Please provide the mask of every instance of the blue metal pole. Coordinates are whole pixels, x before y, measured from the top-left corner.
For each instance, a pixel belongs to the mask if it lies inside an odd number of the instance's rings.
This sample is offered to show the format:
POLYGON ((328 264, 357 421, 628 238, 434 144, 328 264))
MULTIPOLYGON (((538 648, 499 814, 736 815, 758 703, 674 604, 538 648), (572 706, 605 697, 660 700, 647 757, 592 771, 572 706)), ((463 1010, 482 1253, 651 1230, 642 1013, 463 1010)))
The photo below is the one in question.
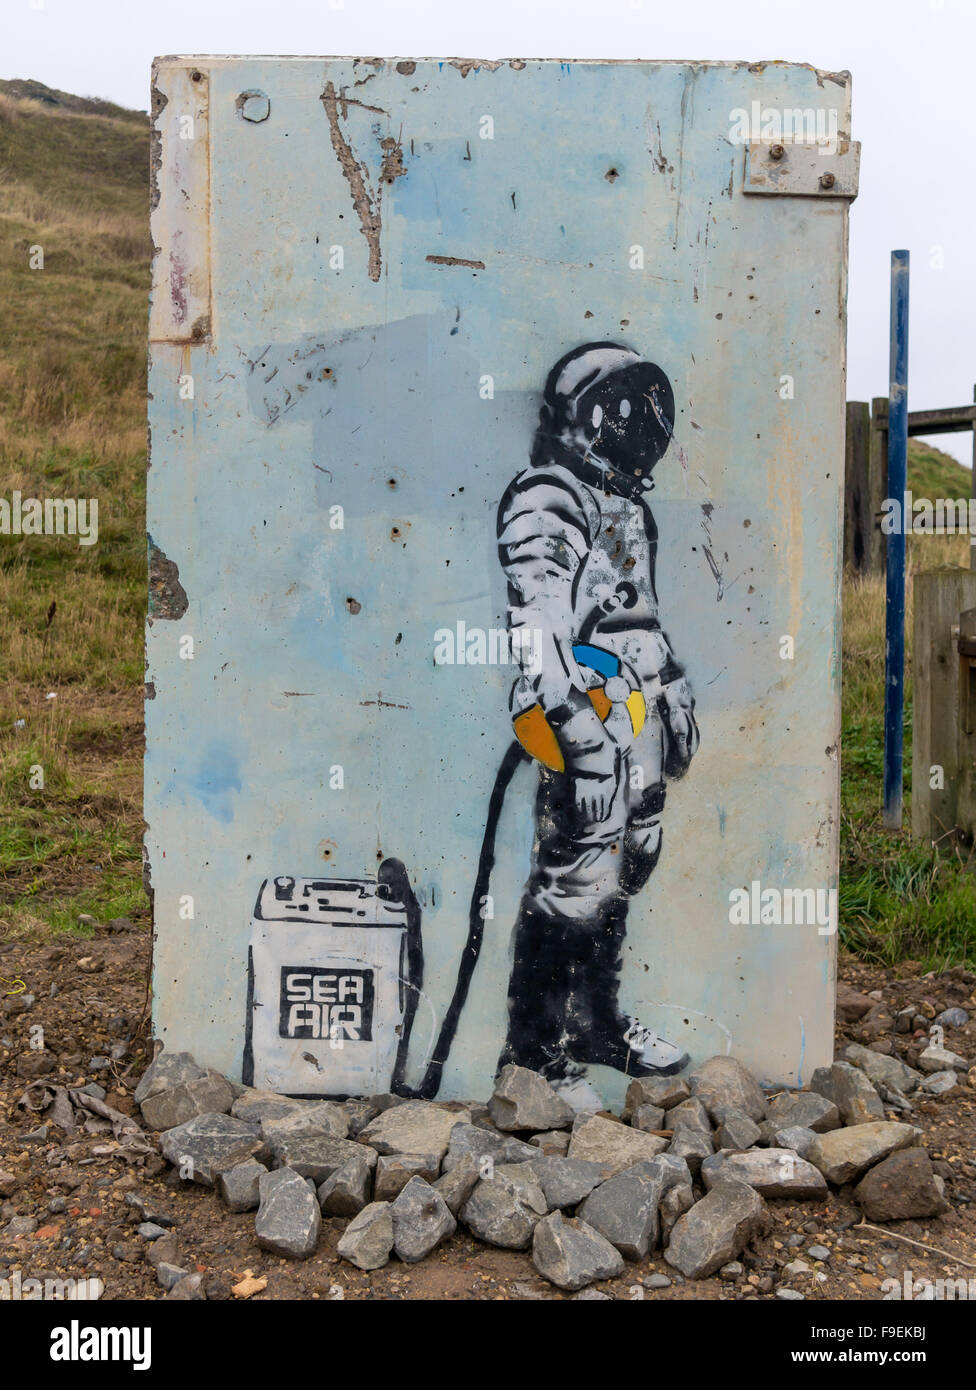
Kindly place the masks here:
POLYGON ((897 500, 898 508, 894 513, 902 522, 887 535, 884 763, 884 823, 887 828, 900 829, 902 824, 905 586, 906 530, 911 518, 904 515, 904 502, 907 485, 907 405, 909 306, 909 251, 896 249, 891 254, 890 343, 887 497, 897 500))

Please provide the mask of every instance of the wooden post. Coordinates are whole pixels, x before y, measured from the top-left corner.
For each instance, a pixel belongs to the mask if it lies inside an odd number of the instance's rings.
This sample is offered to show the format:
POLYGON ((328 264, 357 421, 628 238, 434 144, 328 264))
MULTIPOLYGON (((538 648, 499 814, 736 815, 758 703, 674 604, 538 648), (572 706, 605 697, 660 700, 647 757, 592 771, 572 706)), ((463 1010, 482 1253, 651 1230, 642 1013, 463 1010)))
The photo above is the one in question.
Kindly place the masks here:
POLYGON ((976 606, 976 572, 954 567, 915 574, 913 589, 914 604, 913 645, 913 742, 911 807, 913 840, 929 844, 941 840, 947 844, 957 825, 960 772, 960 659, 956 640, 962 611, 976 606))
POLYGON ((865 571, 877 575, 884 571, 886 560, 886 539, 880 528, 881 515, 884 502, 887 496, 888 406, 888 397, 872 398, 868 477, 869 504, 872 520, 870 558, 865 571))
POLYGON ((867 402, 848 401, 846 409, 845 504, 844 513, 844 567, 860 575, 869 569, 874 520, 871 513, 871 498, 869 484, 870 426, 870 408, 867 402))

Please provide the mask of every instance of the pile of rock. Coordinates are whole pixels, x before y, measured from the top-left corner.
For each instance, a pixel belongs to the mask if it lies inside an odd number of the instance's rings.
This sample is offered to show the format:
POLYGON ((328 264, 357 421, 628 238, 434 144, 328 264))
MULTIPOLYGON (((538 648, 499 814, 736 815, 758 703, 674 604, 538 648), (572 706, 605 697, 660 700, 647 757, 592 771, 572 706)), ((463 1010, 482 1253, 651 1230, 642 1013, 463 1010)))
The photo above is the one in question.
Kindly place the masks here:
MULTIPOLYGON (((380 1268, 394 1255, 405 1263, 419 1262, 460 1226, 490 1245, 530 1252, 537 1271, 560 1289, 580 1290, 662 1247, 665 1261, 687 1278, 704 1278, 729 1266, 766 1224, 766 1201, 824 1199, 831 1185, 846 1186, 871 1221, 934 1216, 946 1209, 943 1184, 919 1143, 921 1130, 885 1114, 911 1112, 910 1096, 926 1077, 897 1060, 854 1044, 834 1066, 816 1072, 808 1089, 767 1095, 746 1068, 730 1057, 712 1057, 686 1077, 633 1080, 622 1116, 574 1112, 541 1075, 515 1066, 504 1067, 488 1105, 422 1101, 389 1095, 338 1102, 294 1099, 233 1084, 184 1053, 159 1055, 134 1094, 148 1128, 159 1131, 161 1152, 183 1177, 214 1188, 234 1212, 255 1211, 256 1244, 283 1257, 306 1258, 317 1248, 322 1216, 350 1218, 338 1245, 338 1254, 364 1271, 380 1268)), ((199 1279, 163 1257, 174 1253, 156 1242, 152 1260, 171 1297, 198 1297, 199 1279)), ((782 1287, 781 1297, 802 1296, 782 1287)))

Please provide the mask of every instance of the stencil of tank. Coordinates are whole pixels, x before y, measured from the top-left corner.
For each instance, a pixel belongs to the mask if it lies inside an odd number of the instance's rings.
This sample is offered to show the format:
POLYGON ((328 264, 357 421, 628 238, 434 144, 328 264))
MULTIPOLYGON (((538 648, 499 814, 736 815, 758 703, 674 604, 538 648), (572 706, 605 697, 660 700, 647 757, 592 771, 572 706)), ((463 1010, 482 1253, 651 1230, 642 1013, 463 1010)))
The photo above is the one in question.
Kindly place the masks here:
POLYGON ((251 926, 248 969, 248 997, 243 1070, 243 1083, 289 1095, 332 1097, 386 1093, 400 1083, 422 974, 419 909, 400 861, 385 860, 375 881, 278 876, 264 881, 258 894, 251 926))

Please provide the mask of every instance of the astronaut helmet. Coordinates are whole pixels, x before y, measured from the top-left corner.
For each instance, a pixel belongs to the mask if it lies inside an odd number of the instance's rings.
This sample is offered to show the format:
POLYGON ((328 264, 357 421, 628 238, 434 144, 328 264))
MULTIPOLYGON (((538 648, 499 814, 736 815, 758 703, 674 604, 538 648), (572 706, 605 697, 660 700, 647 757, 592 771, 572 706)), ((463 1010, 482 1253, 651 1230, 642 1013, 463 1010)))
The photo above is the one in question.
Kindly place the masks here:
POLYGON ((572 452, 605 462, 616 472, 647 487, 652 470, 666 451, 673 432, 675 412, 673 390, 663 370, 623 345, 605 342, 587 344, 572 351, 555 364, 547 379, 540 421, 540 435, 555 439, 572 452))

